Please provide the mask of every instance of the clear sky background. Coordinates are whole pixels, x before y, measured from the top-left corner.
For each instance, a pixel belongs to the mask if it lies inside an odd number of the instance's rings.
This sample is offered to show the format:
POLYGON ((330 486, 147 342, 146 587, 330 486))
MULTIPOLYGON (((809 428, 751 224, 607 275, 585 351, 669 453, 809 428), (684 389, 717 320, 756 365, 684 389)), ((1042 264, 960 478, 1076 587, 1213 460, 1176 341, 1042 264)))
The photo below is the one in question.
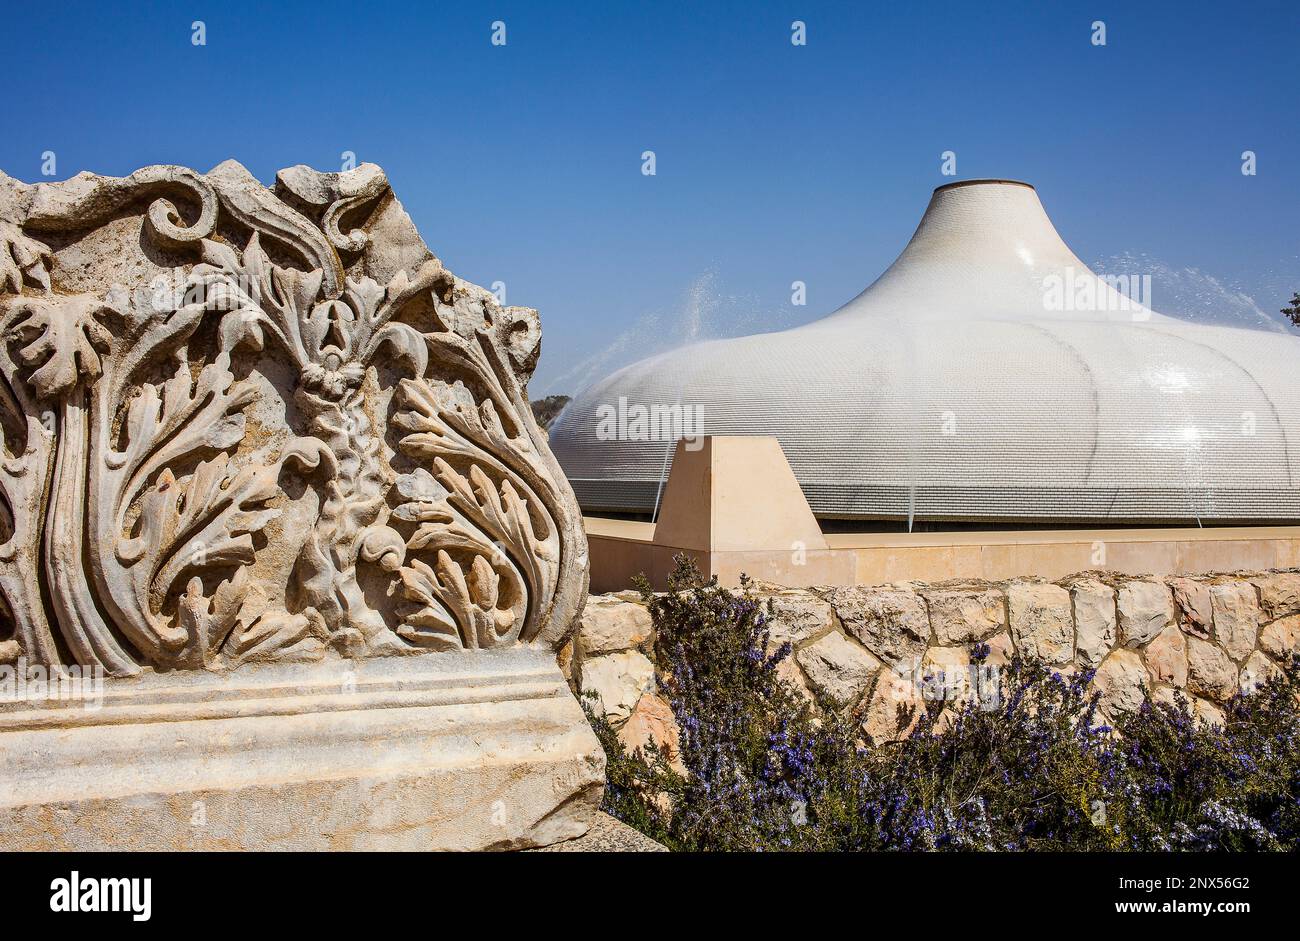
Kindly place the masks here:
POLYGON ((941 175, 941 152, 957 153, 957 178, 1006 177, 1032 181, 1067 243, 1103 273, 1153 275, 1153 306, 1164 312, 1281 329, 1277 312, 1300 285, 1300 2, 1038 2, 514 3, 239 3, 193 0, 183 4, 8 4, 0 168, 25 181, 40 181, 42 152, 54 151, 60 180, 84 169, 118 176, 150 163, 179 163, 205 170, 232 156, 268 183, 279 168, 299 163, 338 170, 344 151, 381 165, 431 248, 462 278, 507 285, 508 302, 541 310, 545 351, 531 392, 571 392, 615 367, 686 340, 792 326, 827 314, 864 288, 904 246, 941 175), (789 304, 793 280, 807 283, 807 307, 789 304), (793 20, 807 23, 807 46, 790 44, 793 20), (1240 173, 1244 150, 1257 153, 1257 176, 1240 173), (1093 21, 1106 22, 1107 46, 1091 45, 1093 21), (489 42, 496 19, 506 22, 506 46, 489 42), (656 176, 641 173, 644 150, 656 151, 656 176), (191 44, 193 21, 206 24, 206 46, 191 44))

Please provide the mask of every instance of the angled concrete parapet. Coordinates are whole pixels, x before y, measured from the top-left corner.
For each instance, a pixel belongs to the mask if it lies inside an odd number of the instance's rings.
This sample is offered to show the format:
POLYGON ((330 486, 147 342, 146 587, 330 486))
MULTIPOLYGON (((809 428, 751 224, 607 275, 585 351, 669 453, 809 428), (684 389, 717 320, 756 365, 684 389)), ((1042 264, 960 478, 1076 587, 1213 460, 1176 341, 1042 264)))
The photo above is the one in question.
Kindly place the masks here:
POLYGON ((716 552, 743 551, 793 551, 798 545, 811 550, 824 550, 828 546, 775 436, 705 436, 677 442, 654 533, 656 545, 716 552))
POLYGON ((834 583, 853 578, 853 558, 832 554, 775 436, 704 436, 678 441, 654 529, 644 524, 613 525, 604 539, 589 529, 595 591, 624 589, 633 574, 644 571, 655 585, 662 585, 679 553, 694 557, 704 575, 717 575, 721 584, 734 587, 742 574, 794 586, 834 583))

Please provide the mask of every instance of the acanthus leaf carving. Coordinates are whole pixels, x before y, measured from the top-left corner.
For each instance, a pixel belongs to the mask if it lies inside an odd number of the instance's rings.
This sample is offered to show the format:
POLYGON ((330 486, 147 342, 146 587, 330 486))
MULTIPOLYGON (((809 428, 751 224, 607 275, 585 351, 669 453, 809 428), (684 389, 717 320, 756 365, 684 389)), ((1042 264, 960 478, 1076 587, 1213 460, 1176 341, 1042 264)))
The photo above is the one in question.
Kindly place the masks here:
POLYGON ((82 175, 64 183, 27 186, 0 175, 0 405, 4 435, 0 486, 10 526, 0 549, 0 588, 13 623, 11 639, 0 629, 0 651, 56 668, 66 660, 126 675, 144 668, 224 668, 251 661, 387 655, 557 641, 577 615, 585 591, 584 544, 575 502, 532 419, 525 391, 541 338, 534 311, 499 307, 489 293, 457 279, 418 243, 378 167, 327 175, 300 168, 283 171, 275 194, 230 161, 205 176, 182 168, 150 167, 119 180, 82 175), (178 286, 159 297, 144 282, 155 257, 138 253, 151 240, 181 263, 157 273, 178 286), (77 232, 88 264, 64 287, 60 232, 77 232), (111 284, 108 271, 143 271, 127 285, 111 284), (112 251, 138 256, 125 270, 112 251))
POLYGON ((20 293, 27 284, 41 288, 48 293, 52 288, 48 269, 52 262, 49 246, 38 240, 27 236, 17 226, 0 218, 0 293, 20 293))

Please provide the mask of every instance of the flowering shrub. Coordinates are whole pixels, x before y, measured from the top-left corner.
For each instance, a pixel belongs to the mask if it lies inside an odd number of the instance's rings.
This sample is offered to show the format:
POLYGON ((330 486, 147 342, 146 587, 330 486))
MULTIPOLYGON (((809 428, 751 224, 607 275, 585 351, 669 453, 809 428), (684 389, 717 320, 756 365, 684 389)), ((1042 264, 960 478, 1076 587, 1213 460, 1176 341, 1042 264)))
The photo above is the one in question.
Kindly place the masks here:
MULTIPOLYGON (((592 721, 608 757, 605 810, 674 850, 1049 850, 1296 849, 1300 832, 1300 717, 1297 666, 1251 696, 1239 696, 1226 706, 1224 727, 1209 727, 1194 721, 1185 700, 1153 703, 1107 727, 1098 714, 1089 671, 1066 677, 1038 663, 1016 660, 1001 670, 1002 695, 992 702, 959 705, 928 702, 905 740, 874 745, 863 738, 860 715, 813 706, 779 677, 778 666, 791 652, 788 644, 769 651, 769 610, 746 589, 736 593, 702 581, 692 564, 682 562, 666 595, 654 596, 642 585, 656 626, 656 674, 680 728, 680 765, 653 745, 633 755, 626 754, 612 726, 593 713, 592 721)), ((989 653, 976 647, 975 660, 989 653)))

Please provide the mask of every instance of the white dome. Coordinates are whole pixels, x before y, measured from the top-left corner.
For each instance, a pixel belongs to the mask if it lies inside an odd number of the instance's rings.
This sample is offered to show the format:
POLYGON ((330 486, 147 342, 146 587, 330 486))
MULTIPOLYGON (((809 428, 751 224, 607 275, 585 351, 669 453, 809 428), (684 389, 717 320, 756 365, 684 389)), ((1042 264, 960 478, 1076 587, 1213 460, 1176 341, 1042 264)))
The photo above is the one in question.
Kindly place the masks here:
POLYGON ((890 268, 861 294, 825 319, 792 330, 692 345, 630 365, 578 395, 551 433, 551 445, 586 511, 651 512, 673 442, 634 433, 610 441, 599 425, 613 413, 679 406, 704 422, 687 433, 777 436, 815 513, 822 517, 891 520, 1094 524, 1293 521, 1300 518, 1296 447, 1300 445, 1300 338, 1288 334, 1194 324, 1151 312, 1090 272, 1060 239, 1030 185, 1005 181, 971 181, 938 188, 908 246, 890 268))

